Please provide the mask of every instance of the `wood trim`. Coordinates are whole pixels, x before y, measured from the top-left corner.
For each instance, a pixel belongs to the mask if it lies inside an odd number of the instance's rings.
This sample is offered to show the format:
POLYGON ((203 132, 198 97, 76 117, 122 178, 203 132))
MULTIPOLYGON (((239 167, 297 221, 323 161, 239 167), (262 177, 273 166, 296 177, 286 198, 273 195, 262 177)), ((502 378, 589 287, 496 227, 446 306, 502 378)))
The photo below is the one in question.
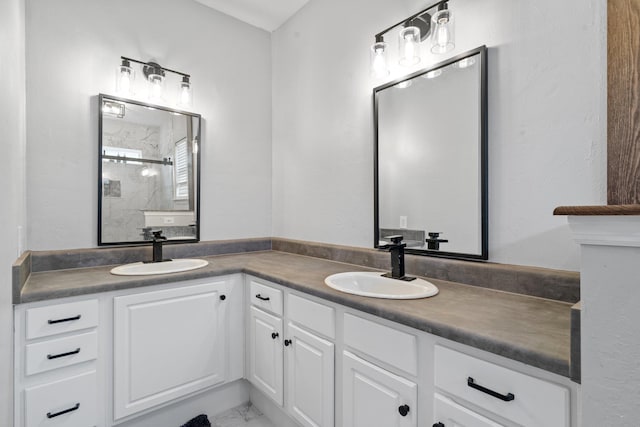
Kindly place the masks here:
POLYGON ((594 216, 603 215, 640 215, 640 204, 631 204, 629 205, 613 205, 591 206, 562 206, 555 208, 553 214, 558 215, 594 216))
POLYGON ((608 0, 608 40, 607 44, 608 84, 608 138, 607 155, 608 159, 607 186, 607 203, 613 205, 640 204, 640 0, 608 0))

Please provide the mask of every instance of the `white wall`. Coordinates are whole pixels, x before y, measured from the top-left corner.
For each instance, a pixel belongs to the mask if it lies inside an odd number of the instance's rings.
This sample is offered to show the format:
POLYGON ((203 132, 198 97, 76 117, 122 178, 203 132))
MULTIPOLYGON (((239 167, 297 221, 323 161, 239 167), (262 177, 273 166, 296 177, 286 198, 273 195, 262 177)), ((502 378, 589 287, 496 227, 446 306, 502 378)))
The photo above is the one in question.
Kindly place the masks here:
MULTIPOLYGON (((450 8, 456 15, 456 54, 486 44, 489 48, 489 159, 490 261, 575 270, 579 268, 578 246, 571 240, 565 218, 551 216, 554 206, 606 203, 606 44, 606 3, 597 0, 537 1, 488 0, 470 1, 451 0, 450 8)), ((372 118, 371 89, 381 83, 369 79, 368 50, 374 34, 426 6, 422 0, 313 0, 273 34, 273 228, 274 236, 367 247, 373 246, 372 118)))
POLYGON ((192 1, 178 0, 112 0, 107 2, 96 0, 27 0, 27 165, 29 248, 36 250, 96 247, 97 225, 97 94, 115 92, 115 71, 122 55, 142 60, 154 59, 164 67, 191 73, 194 90, 194 111, 203 115, 201 235, 202 240, 267 236, 271 234, 271 77, 270 34, 192 1))
POLYGON ((0 147, 2 147, 2 165, 0 169, 0 198, 1 202, 0 215, 0 223, 2 227, 2 238, 0 244, 0 426, 13 426, 12 386, 13 380, 13 352, 12 348, 13 326, 11 271, 11 264, 16 258, 21 246, 21 240, 18 236, 18 227, 25 225, 25 83, 24 79, 25 57, 25 24, 23 0, 8 0, 0 2, 0 80, 0 147))

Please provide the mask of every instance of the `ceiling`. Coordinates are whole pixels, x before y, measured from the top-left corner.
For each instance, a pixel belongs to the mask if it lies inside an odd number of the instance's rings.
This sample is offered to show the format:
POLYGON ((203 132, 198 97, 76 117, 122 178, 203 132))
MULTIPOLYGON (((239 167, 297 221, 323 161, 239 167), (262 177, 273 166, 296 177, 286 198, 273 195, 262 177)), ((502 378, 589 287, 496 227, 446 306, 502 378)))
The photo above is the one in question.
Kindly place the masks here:
POLYGON ((310 0, 201 0, 194 0, 200 3, 252 25, 271 32, 279 27, 310 0))

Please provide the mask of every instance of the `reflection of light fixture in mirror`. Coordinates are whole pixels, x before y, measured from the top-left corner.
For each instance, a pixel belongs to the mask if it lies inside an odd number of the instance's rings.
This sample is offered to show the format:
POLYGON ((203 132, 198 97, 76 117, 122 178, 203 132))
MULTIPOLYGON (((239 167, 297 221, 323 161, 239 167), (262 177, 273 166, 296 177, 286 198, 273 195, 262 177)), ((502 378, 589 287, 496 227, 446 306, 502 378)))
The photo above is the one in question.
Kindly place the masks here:
POLYGON ((376 38, 376 43, 373 44, 370 49, 371 72, 374 78, 381 78, 385 77, 389 74, 389 70, 387 65, 387 61, 386 54, 388 45, 383 41, 382 37, 376 38))
POLYGON ((118 95, 123 96, 131 96, 132 92, 132 86, 135 79, 135 72, 131 67, 130 60, 122 58, 122 64, 117 68, 116 81, 116 91, 118 95))
POLYGON ((469 58, 460 59, 462 60, 458 61, 457 66, 461 69, 467 68, 470 67, 475 64, 475 58, 471 57, 467 57, 469 58))
POLYGON ((447 3, 445 2, 438 5, 438 10, 432 17, 432 44, 431 51, 432 53, 441 54, 451 51, 455 47, 454 38, 453 15, 448 9, 447 3))
POLYGON ((442 69, 437 69, 428 72, 422 75, 423 78, 430 79, 436 78, 442 74, 442 69))
POLYGON ((417 27, 407 27, 399 32, 399 49, 400 55, 399 64, 406 67, 414 65, 420 62, 420 53, 419 49, 420 35, 420 29, 417 27))
POLYGON ((396 88, 402 89, 410 87, 413 83, 411 80, 405 80, 395 85, 396 88))
POLYGON ((104 101, 102 109, 103 113, 114 116, 118 118, 123 118, 125 115, 125 105, 122 103, 108 101, 104 101))
POLYGON ((183 76, 180 84, 179 95, 179 105, 182 107, 190 107, 192 104, 192 93, 190 81, 188 76, 183 76))

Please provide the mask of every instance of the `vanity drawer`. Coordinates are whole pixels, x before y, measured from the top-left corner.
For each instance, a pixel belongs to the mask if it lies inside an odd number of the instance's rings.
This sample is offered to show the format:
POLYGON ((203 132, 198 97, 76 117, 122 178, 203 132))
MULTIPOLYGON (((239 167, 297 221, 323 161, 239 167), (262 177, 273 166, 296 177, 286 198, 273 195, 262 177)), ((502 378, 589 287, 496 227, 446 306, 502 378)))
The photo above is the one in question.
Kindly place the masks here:
POLYGON ((434 426, 441 422, 445 426, 474 427, 505 427, 493 421, 464 407, 459 405, 450 399, 435 392, 434 399, 434 426))
POLYGON ((281 316, 283 313, 283 292, 275 288, 263 284, 251 279, 250 284, 250 293, 251 303, 255 306, 281 316))
POLYGON ((98 301, 94 299, 76 302, 39 307, 26 310, 26 339, 32 339, 94 327, 98 326, 98 301))
POLYGON ((26 427, 85 427, 99 425, 96 418, 97 408, 97 394, 96 371, 91 372, 59 381, 25 389, 25 405, 26 427))
POLYGON ((350 314, 344 314, 344 343, 349 346, 413 375, 417 375, 417 340, 416 336, 355 316, 350 314))
POLYGON ((288 309, 287 314, 289 319, 311 330, 322 334, 331 338, 335 338, 335 313, 333 308, 309 300, 289 293, 288 300, 288 309))
POLYGON ((75 335, 68 337, 48 340, 40 343, 28 344, 26 348, 25 374, 30 375, 80 363, 98 358, 97 357, 97 331, 75 335))
POLYGON ((519 424, 526 426, 569 427, 569 390, 564 387, 514 371, 441 346, 435 346, 435 386, 440 389, 519 424))

